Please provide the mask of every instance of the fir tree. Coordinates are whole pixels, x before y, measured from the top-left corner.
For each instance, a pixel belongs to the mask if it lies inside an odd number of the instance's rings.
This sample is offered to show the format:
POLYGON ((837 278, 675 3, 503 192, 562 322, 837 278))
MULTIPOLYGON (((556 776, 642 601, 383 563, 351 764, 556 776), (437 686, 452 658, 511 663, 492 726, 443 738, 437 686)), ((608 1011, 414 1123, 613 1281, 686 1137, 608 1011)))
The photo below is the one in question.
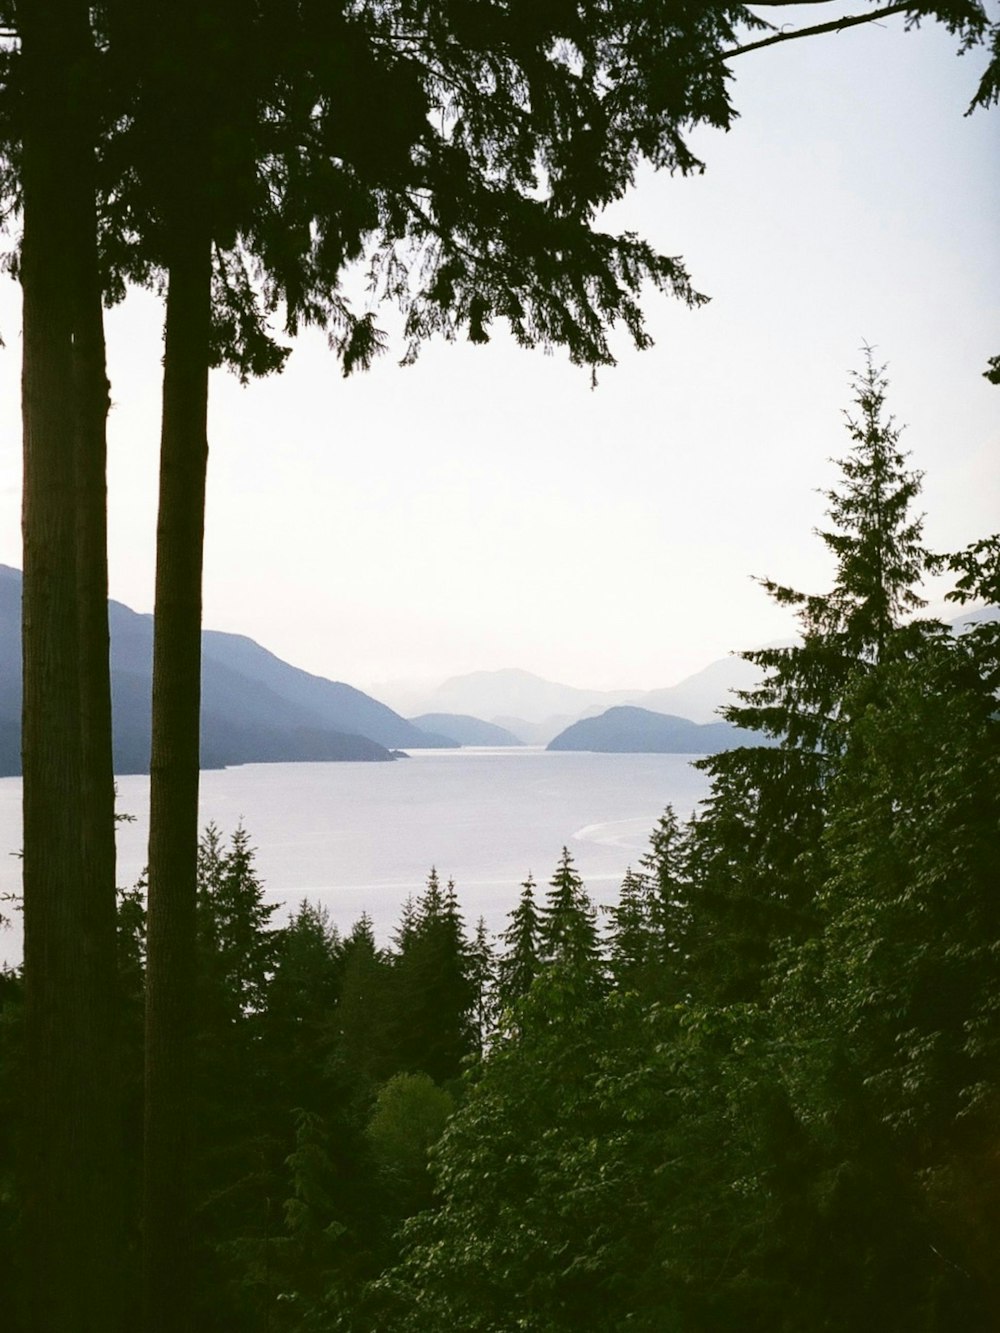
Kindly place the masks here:
POLYGON ((560 861, 552 878, 540 916, 539 940, 540 954, 546 965, 558 965, 568 973, 589 980, 596 978, 600 967, 600 953, 596 910, 589 898, 568 849, 564 847, 560 861))
POLYGON ((726 1000, 757 998, 768 983, 766 967, 780 941, 803 942, 818 931, 816 897, 826 874, 823 832, 828 787, 850 730, 850 715, 876 702, 877 677, 872 674, 883 661, 916 652, 933 626, 901 625, 902 618, 923 606, 917 584, 938 562, 922 545, 922 521, 910 512, 920 487, 920 474, 909 471, 899 445, 899 431, 885 409, 886 378, 866 348, 864 369, 854 376, 856 414, 845 414, 852 448, 840 465, 843 483, 827 492, 831 528, 818 534, 836 559, 833 586, 827 594, 804 594, 768 579, 761 582, 773 599, 796 610, 802 630, 801 642, 790 647, 763 649, 743 655, 766 671, 762 683, 723 711, 729 722, 776 739, 777 747, 740 748, 700 761, 712 777, 712 791, 692 831, 697 930, 691 944, 692 962, 704 995, 726 1000))
POLYGON ((541 968, 540 942, 541 920, 535 900, 535 883, 531 873, 522 884, 518 905, 509 915, 507 929, 500 934, 502 950, 497 962, 496 1003, 500 1014, 508 1013, 529 991, 541 968))
POLYGON ((199 844, 199 932, 203 957, 202 976, 204 986, 231 1021, 263 1012, 274 961, 277 936, 269 924, 278 906, 264 902, 264 890, 254 864, 255 853, 246 830, 240 825, 231 836, 228 850, 216 825, 208 825, 199 844))
MULTIPOLYGON (((913 638, 898 633, 903 619, 925 605, 918 590, 921 578, 941 564, 922 544, 922 518, 910 512, 920 490, 921 474, 909 471, 899 445, 900 432, 884 407, 888 381, 866 347, 864 369, 853 376, 857 414, 844 413, 853 448, 840 463, 842 485, 826 492, 831 528, 818 534, 836 560, 833 588, 826 594, 805 594, 766 578, 760 582, 775 602, 795 608, 802 630, 802 642, 791 647, 759 650, 742 655, 765 670, 765 679, 758 688, 740 693, 741 703, 723 710, 728 720, 739 726, 764 732, 786 745, 813 752, 836 748, 835 727, 851 676, 864 673, 890 653, 902 650, 913 638)), ((704 764, 712 772, 715 760, 704 764)))
POLYGON ((342 1076, 352 1084, 361 1100, 367 1099, 377 1085, 398 1069, 394 1023, 395 1012, 393 978, 389 958, 377 947, 371 917, 365 912, 345 938, 341 951, 341 971, 340 994, 335 1016, 335 1059, 342 1076))
POLYGON ((425 890, 417 901, 415 917, 408 941, 394 963, 394 987, 399 1056, 402 1070, 425 1072, 439 1084, 458 1076, 463 1059, 474 1050, 473 1023, 475 991, 471 976, 470 957, 454 884, 451 880, 443 892, 436 870, 431 870, 425 890))
POLYGON ((330 1092, 327 1066, 336 1030, 336 1012, 342 979, 341 940, 325 909, 303 900, 288 925, 277 933, 272 975, 267 990, 267 1004, 263 1030, 269 1070, 268 1081, 275 1103, 281 1102, 285 1115, 290 1107, 321 1109, 330 1092))
POLYGON ((469 952, 469 978, 473 991, 472 1034, 475 1054, 482 1055, 487 1046, 495 1025, 497 960, 484 917, 480 916, 469 952))
POLYGON ((611 919, 608 944, 609 971, 617 987, 624 989, 632 989, 643 984, 647 976, 650 960, 655 951, 651 905, 650 885, 641 874, 635 874, 629 866, 621 885, 617 904, 606 909, 611 919))

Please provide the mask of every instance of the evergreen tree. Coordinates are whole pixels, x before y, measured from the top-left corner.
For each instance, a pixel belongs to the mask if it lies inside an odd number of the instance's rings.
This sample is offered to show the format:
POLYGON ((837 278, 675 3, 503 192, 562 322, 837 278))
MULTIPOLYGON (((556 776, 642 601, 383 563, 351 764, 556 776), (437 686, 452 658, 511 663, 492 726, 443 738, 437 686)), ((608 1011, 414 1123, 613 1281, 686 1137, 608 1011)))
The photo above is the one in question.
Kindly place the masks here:
POLYGON ((823 832, 827 788, 850 729, 845 707, 861 708, 871 701, 862 684, 882 661, 917 651, 928 626, 901 626, 900 617, 921 607, 917 581, 939 563, 922 545, 922 521, 910 512, 921 478, 908 470, 898 444, 899 432, 885 410, 886 378, 866 348, 865 368, 854 377, 856 415, 846 414, 852 449, 841 463, 842 485, 827 492, 832 527, 819 534, 837 560, 832 589, 824 595, 805 594, 766 579, 761 582, 776 602, 796 608, 802 631, 801 642, 790 647, 763 649, 743 655, 766 671, 762 683, 723 711, 730 722, 776 739, 777 747, 740 748, 700 761, 712 777, 712 791, 692 831, 693 863, 698 867, 692 889, 697 931, 691 942, 692 964, 706 995, 725 1000, 758 998, 766 981, 776 942, 808 940, 818 929, 816 898, 825 875, 823 832))
POLYGON ((496 1002, 501 1014, 509 1012, 529 991, 541 968, 540 942, 541 920, 535 900, 535 883, 530 873, 523 883, 518 905, 509 915, 507 928, 500 936, 502 951, 497 963, 496 1002))
POLYGON ((350 1249, 345 1223, 341 1219, 342 1181, 332 1149, 329 1126, 319 1113, 299 1109, 295 1114, 295 1145, 286 1162, 292 1191, 283 1204, 284 1234, 268 1239, 250 1273, 256 1291, 258 1308, 264 1307, 264 1327, 276 1326, 302 1330, 329 1327, 343 1308, 345 1264, 349 1263, 350 1249))
POLYGON ((333 1044, 343 969, 340 938, 325 909, 303 900, 288 925, 276 933, 273 972, 268 985, 262 1039, 268 1067, 268 1082, 277 1114, 286 1115, 292 1106, 320 1111, 331 1093, 327 1065, 333 1044))
POLYGON ((609 970, 615 985, 623 989, 635 988, 646 980, 650 959, 655 950, 649 886, 648 882, 629 867, 622 882, 617 904, 606 909, 611 919, 608 944, 608 956, 609 970))
POLYGON ((31 1326, 78 1332, 123 1328, 121 1192, 123 1186, 115 984, 115 878, 107 603, 106 494, 106 421, 108 398, 95 213, 97 205, 96 154, 102 83, 87 3, 56 0, 48 6, 3 5, 6 34, 0 59, 4 218, 18 211, 23 225, 16 269, 23 292, 22 365, 23 469, 23 835, 26 1131, 21 1158, 20 1200, 31 1289, 27 1309, 31 1326))
POLYGON ((198 989, 195 997, 197 1078, 191 1090, 197 1146, 190 1183, 201 1221, 192 1251, 199 1280, 190 1292, 194 1322, 223 1321, 227 1310, 228 1240, 260 1225, 267 1189, 277 1154, 271 1147, 269 1068, 263 1044, 268 987, 273 971, 278 932, 270 925, 276 906, 265 903, 263 885, 256 871, 249 835, 240 825, 226 842, 216 825, 208 825, 199 843, 198 928, 198 989))
MULTIPOLYGON (((246 831, 241 825, 232 833, 228 849, 217 826, 209 824, 199 844, 199 931, 203 962, 200 974, 207 1003, 214 1003, 230 1023, 259 1015, 264 1011, 269 982, 273 970, 278 933, 269 924, 278 906, 264 902, 264 888, 254 866, 255 854, 246 831)), ((205 1012, 204 1000, 199 1011, 205 1012)))
MULTIPOLYGON (((818 534, 836 560, 833 586, 827 594, 810 596, 765 578, 761 584, 778 604, 795 607, 802 630, 802 641, 793 647, 764 649, 742 655, 765 670, 765 679, 758 688, 740 693, 741 702, 724 710, 726 718, 738 726, 760 731, 809 754, 837 751, 836 724, 852 676, 864 673, 890 653, 902 651, 913 639, 898 633, 904 617, 925 605, 918 591, 921 578, 941 564, 922 544, 922 518, 912 515, 911 508, 920 490, 921 474, 906 470, 906 455, 899 450, 899 431, 885 409, 887 382, 883 368, 875 366, 870 348, 865 348, 865 368, 854 376, 856 414, 845 413, 852 449, 840 463, 842 485, 826 492, 832 528, 818 534)), ((717 771, 715 759, 703 765, 711 772, 717 771)))
POLYGON ((497 975, 497 960, 484 917, 480 916, 469 952, 469 978, 473 993, 472 1029, 473 1053, 481 1057, 487 1047, 495 1026, 497 1000, 495 990, 497 975))
POLYGON ((688 938, 690 933, 689 892, 690 829, 679 821, 674 810, 668 806, 651 833, 649 850, 641 859, 642 874, 650 886, 650 918, 657 947, 656 962, 658 977, 656 988, 659 994, 679 1000, 686 992, 688 981, 688 938))
MULTIPOLYGON (((643 1329, 889 1331, 987 1331, 997 1318, 994 1150, 1000 1001, 997 826, 1000 785, 1000 628, 988 618, 958 637, 933 624, 898 625, 917 592, 907 581, 922 558, 905 502, 914 492, 893 448, 869 512, 848 468, 857 541, 842 544, 844 564, 898 572, 873 576, 867 600, 855 575, 839 577, 832 611, 812 599, 809 655, 791 649, 771 672, 806 724, 776 729, 783 743, 714 760, 711 801, 685 831, 668 811, 640 875, 629 874, 610 937, 610 991, 571 985, 567 966, 544 967, 518 1005, 515 1039, 494 1043, 435 1154, 441 1205, 407 1224, 404 1255, 379 1284, 393 1327, 430 1333, 447 1328, 643 1329), (664 949, 671 978, 666 994, 637 981, 644 958, 664 949), (887 539, 879 544, 864 524, 887 516, 887 539), (893 532, 913 559, 891 558, 893 532)), ((993 537, 948 560, 959 576, 958 601, 1000 599, 1000 539, 993 537)), ((576 886, 565 852, 548 900, 565 924, 576 886)), ((857 451, 882 446, 867 431, 857 451)))
MULTIPOLYGON (((404 953, 415 936, 417 919, 417 905, 412 893, 405 898, 401 911, 400 920, 391 937, 394 950, 400 954, 404 953)), ((436 877, 436 870, 432 868, 431 875, 436 877)))
POLYGON ((351 1085, 354 1097, 367 1105, 375 1087, 399 1070, 396 1054, 394 980, 389 958, 377 947, 371 917, 365 912, 345 938, 341 951, 341 974, 339 998, 335 1014, 336 1037, 334 1058, 340 1077, 351 1085))
POLYGON ((688 886, 687 874, 688 834, 669 805, 650 835, 650 848, 641 858, 638 873, 629 868, 622 884, 618 904, 607 909, 611 922, 607 945, 610 971, 619 988, 635 990, 647 999, 682 999, 687 984, 688 886))
POLYGON ((268 1015, 286 1014, 291 1024, 303 1024, 319 1013, 329 1012, 335 1004, 339 976, 340 934, 324 907, 302 900, 287 925, 278 932, 272 977, 267 992, 268 1015))
POLYGON ((473 1023, 476 994, 471 974, 470 952, 452 881, 443 892, 436 870, 431 870, 425 890, 417 901, 414 921, 408 942, 395 960, 394 968, 399 1060, 401 1069, 411 1072, 423 1071, 440 1084, 457 1077, 463 1061, 475 1047, 473 1023))
POLYGON ((560 861, 551 880, 539 921, 539 944, 540 954, 546 966, 557 965, 568 974, 587 982, 597 979, 600 969, 600 953, 596 910, 588 897, 581 878, 576 871, 569 850, 564 847, 560 861))
POLYGON ((724 69, 714 58, 747 13, 741 5, 687 17, 680 33, 670 9, 652 23, 624 8, 591 5, 585 16, 559 8, 529 17, 515 4, 480 21, 465 4, 381 4, 352 9, 267 3, 250 10, 226 0, 208 4, 111 5, 108 28, 114 60, 133 74, 134 98, 115 123, 121 172, 109 197, 136 256, 132 271, 167 283, 154 647, 150 838, 150 962, 147 989, 147 1233, 151 1241, 147 1319, 182 1330, 185 1315, 162 1315, 183 1268, 188 1206, 182 1198, 189 976, 181 970, 193 956, 198 776, 200 624, 210 365, 228 359, 244 374, 277 369, 285 355, 266 331, 266 318, 282 305, 290 333, 303 321, 328 326, 346 372, 368 366, 385 341, 370 310, 357 316, 339 291, 348 266, 363 260, 373 296, 402 306, 407 360, 434 334, 488 342, 492 323, 504 321, 520 346, 566 347, 574 363, 594 368, 613 363, 608 331, 621 322, 639 347, 649 344, 637 296, 645 281, 694 305, 700 302, 681 263, 634 238, 595 232, 592 217, 630 186, 639 159, 687 173, 700 165, 681 137, 689 125, 730 121, 724 69), (693 48, 706 58, 694 78, 687 74, 693 48))

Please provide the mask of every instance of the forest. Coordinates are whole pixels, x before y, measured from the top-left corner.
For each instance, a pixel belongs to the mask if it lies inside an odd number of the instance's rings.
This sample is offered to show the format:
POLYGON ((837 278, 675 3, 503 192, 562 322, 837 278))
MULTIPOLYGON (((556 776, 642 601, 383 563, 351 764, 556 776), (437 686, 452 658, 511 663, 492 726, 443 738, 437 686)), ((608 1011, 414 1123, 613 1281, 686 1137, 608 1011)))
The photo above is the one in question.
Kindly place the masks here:
POLYGON ((694 309, 706 303, 681 258, 601 223, 645 171, 699 175, 692 135, 733 125, 732 64, 755 50, 898 16, 941 23, 961 53, 987 53, 969 110, 990 108, 1000 97, 1000 27, 975 0, 883 5, 799 27, 783 23, 785 0, 748 6, 651 0, 148 0, 0 0, 0 219, 22 299, 23 969, 2 975, 0 1174, 4 1321, 18 1333, 198 1333, 210 1329, 462 1329, 983 1328, 996 1326, 997 799, 997 622, 956 635, 918 614, 921 575, 950 572, 956 604, 998 604, 997 537, 945 556, 926 551, 877 362, 860 371, 842 485, 828 497, 835 583, 824 597, 764 583, 802 622, 799 646, 755 653, 765 682, 729 708, 727 720, 778 742, 706 758, 713 795, 688 824, 668 813, 604 924, 565 855, 546 891, 526 888, 500 948, 459 921, 454 891, 431 880, 384 950, 363 921, 343 940, 307 905, 286 928, 271 924, 253 868, 251 830, 198 833, 200 662, 210 372, 227 367, 244 381, 280 371, 300 330, 321 329, 342 373, 364 372, 391 342, 378 311, 388 308, 405 365, 430 341, 486 344, 499 329, 521 350, 562 351, 595 382, 621 345, 651 346, 644 305, 659 295, 694 309), (148 870, 142 890, 117 894, 109 652, 106 308, 142 288, 164 301, 151 719, 148 870))
MULTIPOLYGON (((248 830, 205 830, 198 857, 191 1328, 259 1330, 713 1331, 734 1330, 993 1330, 1000 1315, 997 1143, 1000 1040, 1000 619, 972 615, 963 633, 921 615, 920 580, 935 568, 950 573, 954 604, 1000 604, 1000 535, 945 557, 927 551, 914 505, 920 490, 885 405, 886 378, 869 351, 847 422, 851 439, 821 538, 836 559, 833 587, 817 596, 765 581, 768 594, 796 607, 802 635, 794 646, 756 651, 763 682, 732 703, 731 719, 776 741, 705 757, 711 795, 686 823, 667 808, 613 907, 593 903, 565 848, 547 886, 526 880, 499 939, 463 921, 456 888, 431 871, 422 894, 405 904, 389 947, 378 947, 367 915, 343 936, 307 901, 281 926, 264 900, 248 830)), ((119 895, 117 916, 128 1215, 121 1256, 127 1319, 138 1322, 145 883, 119 895)), ((32 1256, 23 1243, 15 1168, 23 1127, 17 1094, 24 1036, 21 976, 4 973, 0 1033, 0 1259, 10 1329, 31 1328, 22 1303, 32 1256)))

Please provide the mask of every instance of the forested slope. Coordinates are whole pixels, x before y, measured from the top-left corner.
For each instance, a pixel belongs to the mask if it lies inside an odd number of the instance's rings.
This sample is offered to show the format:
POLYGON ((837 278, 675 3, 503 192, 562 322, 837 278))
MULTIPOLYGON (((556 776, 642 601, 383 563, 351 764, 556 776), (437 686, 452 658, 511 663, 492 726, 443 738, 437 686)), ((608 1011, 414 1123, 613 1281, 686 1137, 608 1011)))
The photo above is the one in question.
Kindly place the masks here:
MULTIPOLYGON (((800 615, 801 643, 753 653, 762 681, 729 710, 730 720, 777 742, 709 756, 710 797, 687 824, 667 810, 614 905, 601 915, 564 851, 545 890, 527 879, 498 941, 465 927, 455 887, 431 873, 419 900, 406 903, 390 945, 379 946, 366 916, 343 936, 309 903, 279 928, 265 902, 247 833, 205 833, 199 871, 196 1102, 197 1327, 243 1333, 476 1333, 630 1333, 859 1333, 989 1333, 1000 1324, 1000 1180, 995 1152, 1000 1060, 1000 620, 979 616, 963 635, 920 615, 919 578, 928 568, 948 567, 957 606, 1000 603, 1000 536, 944 558, 931 557, 912 509, 919 487, 883 414, 884 380, 871 364, 858 381, 852 450, 828 499, 836 578, 825 595, 766 585, 800 615)), ((25 1128, 17 1116, 23 1010, 19 976, 0 975, 0 1280, 13 1333, 28 1330, 21 1300, 31 1257, 22 1247, 13 1169, 25 1128)), ((141 885, 120 898, 119 945, 126 1142, 138 1177, 145 907, 141 885)), ((135 1279, 136 1207, 123 1269, 135 1279)))

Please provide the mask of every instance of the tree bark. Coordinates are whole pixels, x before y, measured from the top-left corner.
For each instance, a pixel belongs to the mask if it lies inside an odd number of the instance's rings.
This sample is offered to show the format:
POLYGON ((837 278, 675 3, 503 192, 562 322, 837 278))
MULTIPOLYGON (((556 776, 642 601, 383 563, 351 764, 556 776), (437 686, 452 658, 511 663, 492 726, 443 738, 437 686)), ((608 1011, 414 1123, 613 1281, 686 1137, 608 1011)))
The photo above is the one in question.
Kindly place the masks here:
POLYGON ((176 240, 170 267, 166 318, 154 631, 147 969, 144 1219, 144 1312, 146 1333, 189 1333, 194 1326, 191 1175, 193 1156, 193 1012, 198 820, 201 642, 201 592, 207 447, 207 419, 211 277, 211 249, 207 230, 190 219, 176 240))
POLYGON ((23 719, 26 1108, 23 1192, 28 1327, 38 1333, 94 1333, 121 1328, 118 1198, 120 1139, 115 1113, 113 780, 109 764, 94 758, 110 749, 104 514, 104 443, 106 388, 94 217, 93 65, 87 6, 75 0, 56 0, 42 15, 28 5, 20 16, 25 94, 22 171, 24 196, 22 396, 24 463, 23 719), (98 648, 102 615, 104 656, 98 648))

